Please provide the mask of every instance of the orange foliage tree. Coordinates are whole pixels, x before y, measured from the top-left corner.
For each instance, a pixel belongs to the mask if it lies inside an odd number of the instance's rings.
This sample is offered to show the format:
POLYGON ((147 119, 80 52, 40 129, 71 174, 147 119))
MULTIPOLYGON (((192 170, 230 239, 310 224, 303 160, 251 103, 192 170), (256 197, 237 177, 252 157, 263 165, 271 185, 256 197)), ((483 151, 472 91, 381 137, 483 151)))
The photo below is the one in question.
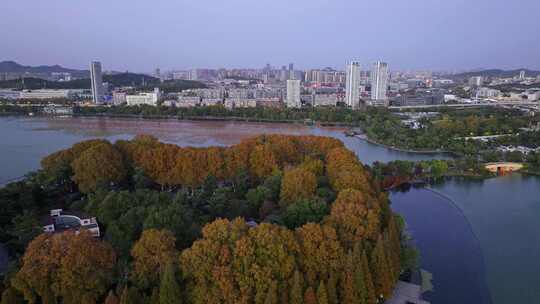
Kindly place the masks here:
POLYGON ((81 191, 86 192, 90 192, 96 190, 99 185, 107 185, 111 183, 118 183, 125 179, 127 172, 123 162, 122 155, 108 142, 93 146, 80 154, 80 156, 73 161, 72 166, 74 174, 73 179, 78 185, 81 191))
POLYGON ((140 238, 130 251, 133 258, 133 265, 132 274, 136 282, 145 287, 152 285, 157 285, 163 272, 168 264, 175 262, 178 254, 175 245, 176 240, 174 236, 170 231, 166 230, 148 229, 143 232, 140 238))
POLYGON ((22 259, 22 264, 21 268, 12 281, 12 285, 20 291, 28 302, 56 303, 58 299, 63 299, 63 303, 98 303, 104 296, 113 282, 113 271, 116 259, 115 253, 110 245, 93 237, 89 233, 83 232, 79 234, 69 231, 59 234, 43 234, 39 236, 30 243, 22 259))
POLYGON ((280 196, 282 202, 286 205, 294 203, 302 199, 308 199, 314 196, 315 191, 317 186, 317 179, 315 175, 311 172, 307 170, 300 168, 294 168, 296 169, 285 170, 282 180, 281 187, 280 196))

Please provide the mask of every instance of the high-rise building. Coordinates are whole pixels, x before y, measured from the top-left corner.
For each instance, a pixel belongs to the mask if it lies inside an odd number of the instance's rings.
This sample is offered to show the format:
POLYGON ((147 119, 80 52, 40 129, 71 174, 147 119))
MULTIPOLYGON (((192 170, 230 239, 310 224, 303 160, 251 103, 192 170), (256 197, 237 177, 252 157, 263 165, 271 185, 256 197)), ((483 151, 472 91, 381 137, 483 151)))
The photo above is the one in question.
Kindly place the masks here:
POLYGON ((371 75, 371 100, 387 100, 388 72, 388 64, 380 61, 375 62, 373 65, 373 69, 371 75))
POLYGON ((294 107, 298 108, 301 107, 300 90, 300 80, 289 79, 291 80, 287 80, 287 94, 286 103, 287 107, 294 107))
POLYGON ((295 79, 294 67, 293 63, 289 63, 289 79, 295 79))
POLYGON ((101 63, 97 61, 92 61, 90 67, 91 89, 92 91, 93 101, 96 105, 102 103, 103 99, 103 94, 104 94, 103 90, 102 77, 102 70, 101 63))
POLYGON ((479 87, 483 85, 484 80, 482 76, 474 76, 469 79, 469 84, 470 86, 479 87))
POLYGON ((521 80, 525 79, 526 73, 523 69, 521 72, 520 70, 519 79, 521 80))
POLYGON ((355 61, 351 61, 351 62, 347 64, 346 71, 346 94, 345 101, 347 105, 355 109, 359 107, 359 101, 360 97, 359 93, 360 71, 360 66, 359 62, 355 61))
POLYGON ((288 79, 289 79, 290 72, 288 72, 286 66, 282 66, 280 73, 280 81, 284 82, 288 79))

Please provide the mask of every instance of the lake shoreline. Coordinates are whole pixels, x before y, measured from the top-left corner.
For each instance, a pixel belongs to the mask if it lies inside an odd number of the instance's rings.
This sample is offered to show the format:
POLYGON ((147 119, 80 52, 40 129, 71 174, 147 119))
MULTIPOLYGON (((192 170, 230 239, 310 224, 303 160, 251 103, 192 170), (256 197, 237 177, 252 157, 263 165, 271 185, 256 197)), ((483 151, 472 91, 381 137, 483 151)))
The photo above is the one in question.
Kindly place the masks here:
POLYGON ((0 116, 7 117, 11 116, 36 117, 63 117, 67 116, 76 117, 89 117, 120 118, 143 119, 177 120, 182 121, 212 121, 235 122, 262 123, 273 123, 277 124, 281 123, 290 124, 311 126, 332 127, 338 127, 349 128, 358 127, 358 124, 343 122, 331 122, 307 120, 296 120, 256 118, 252 117, 226 116, 189 116, 167 115, 153 115, 123 114, 101 113, 94 113, 90 114, 84 113, 62 114, 54 114, 34 113, 33 115, 29 115, 29 113, 15 112, 0 112, 0 116))
POLYGON ((365 141, 369 143, 383 147, 390 150, 407 153, 424 154, 428 155, 437 154, 447 154, 452 156, 453 157, 458 157, 459 155, 454 152, 442 150, 411 150, 387 145, 379 142, 373 139, 371 139, 365 134, 355 134, 354 137, 365 141))

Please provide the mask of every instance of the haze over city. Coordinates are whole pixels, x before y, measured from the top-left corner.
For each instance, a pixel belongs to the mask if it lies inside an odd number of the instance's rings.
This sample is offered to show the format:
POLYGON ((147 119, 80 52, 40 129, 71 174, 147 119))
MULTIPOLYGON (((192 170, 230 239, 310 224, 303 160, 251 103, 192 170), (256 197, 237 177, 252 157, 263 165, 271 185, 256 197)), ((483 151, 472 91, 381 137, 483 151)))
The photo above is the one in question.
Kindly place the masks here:
POLYGON ((164 69, 238 67, 261 67, 268 63, 277 66, 293 61, 298 68, 332 67, 342 70, 348 60, 357 60, 365 67, 377 60, 384 60, 391 63, 393 69, 468 70, 477 68, 540 69, 540 48, 538 15, 540 0, 511 1, 495 0, 457 1, 397 0, 371 1, 328 1, 314 0, 286 1, 282 0, 180 1, 169 0, 145 2, 125 1, 26 1, 4 0, 0 19, 2 48, 1 56, 3 60, 13 60, 27 65, 58 64, 73 68, 87 68, 90 60, 101 60, 109 70, 148 72, 158 67, 164 69))

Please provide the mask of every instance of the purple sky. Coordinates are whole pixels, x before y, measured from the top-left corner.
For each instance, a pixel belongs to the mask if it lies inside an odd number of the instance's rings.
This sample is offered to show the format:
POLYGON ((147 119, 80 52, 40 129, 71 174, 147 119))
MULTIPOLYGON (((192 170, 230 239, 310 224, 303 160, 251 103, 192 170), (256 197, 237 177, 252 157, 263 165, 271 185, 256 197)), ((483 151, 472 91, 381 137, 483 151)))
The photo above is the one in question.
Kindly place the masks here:
POLYGON ((293 61, 298 68, 332 67, 343 68, 346 60, 357 59, 365 66, 378 59, 388 61, 392 69, 419 69, 456 70, 480 68, 523 68, 540 69, 540 0, 276 0, 84 0, 0 0, 0 60, 14 60, 26 65, 59 64, 74 68, 86 68, 91 60, 101 60, 106 70, 150 71, 159 66, 162 70, 201 67, 261 67, 268 62, 277 67, 293 61))

